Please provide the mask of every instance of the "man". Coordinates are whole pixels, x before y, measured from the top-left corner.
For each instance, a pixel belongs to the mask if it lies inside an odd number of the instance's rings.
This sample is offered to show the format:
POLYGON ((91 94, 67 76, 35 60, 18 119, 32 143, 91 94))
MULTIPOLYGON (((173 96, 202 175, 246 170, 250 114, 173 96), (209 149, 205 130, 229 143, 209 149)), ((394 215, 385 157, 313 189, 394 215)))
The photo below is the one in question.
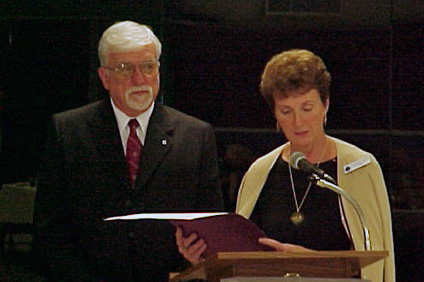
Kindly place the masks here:
POLYGON ((111 98, 76 109, 54 115, 47 143, 47 150, 37 190, 34 220, 37 230, 34 242, 34 251, 37 256, 37 262, 51 281, 166 281, 168 273, 177 269, 182 261, 175 247, 173 227, 165 221, 103 221, 106 217, 133 213, 152 212, 214 211, 223 209, 219 186, 219 173, 214 135, 211 125, 155 102, 159 89, 159 59, 161 51, 161 44, 149 27, 128 21, 114 24, 105 31, 99 43, 99 54, 101 66, 98 70, 103 85, 109 92, 111 98))

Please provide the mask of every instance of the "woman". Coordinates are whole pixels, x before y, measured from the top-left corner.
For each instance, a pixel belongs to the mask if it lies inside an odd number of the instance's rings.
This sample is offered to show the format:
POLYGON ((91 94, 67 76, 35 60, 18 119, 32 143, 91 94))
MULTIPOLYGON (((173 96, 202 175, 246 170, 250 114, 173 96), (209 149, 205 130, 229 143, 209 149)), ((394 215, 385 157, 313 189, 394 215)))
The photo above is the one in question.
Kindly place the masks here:
MULTIPOLYGON (((394 260, 390 210, 387 192, 380 167, 373 155, 345 142, 327 135, 324 129, 329 103, 330 76, 321 58, 306 50, 291 50, 274 56, 267 64, 263 73, 261 85, 262 94, 271 107, 277 121, 277 128, 283 132, 288 142, 255 161, 246 173, 241 184, 237 202, 236 213, 240 214, 256 223, 269 237, 277 240, 263 239, 259 241, 280 251, 334 250, 364 250, 364 241, 361 224, 355 210, 349 202, 332 191, 312 186, 308 179, 308 174, 290 167, 290 157, 293 152, 302 152, 309 162, 318 166, 337 181, 338 186, 342 188, 359 203, 367 220, 373 250, 389 250, 389 257, 362 270, 361 277, 373 281, 394 281, 394 260)), ((184 257, 194 263, 201 259, 201 254, 207 246, 193 234, 186 238, 181 238, 181 230, 177 230, 177 244, 184 257)))

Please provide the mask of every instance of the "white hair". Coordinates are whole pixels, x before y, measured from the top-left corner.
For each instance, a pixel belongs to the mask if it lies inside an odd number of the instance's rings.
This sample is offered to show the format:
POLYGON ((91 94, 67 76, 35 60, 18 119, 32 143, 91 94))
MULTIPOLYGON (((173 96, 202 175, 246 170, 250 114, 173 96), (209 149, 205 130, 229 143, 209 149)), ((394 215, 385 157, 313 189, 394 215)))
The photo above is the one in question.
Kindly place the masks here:
POLYGON ((102 66, 106 65, 108 54, 113 53, 136 51, 145 46, 151 44, 153 44, 156 50, 157 59, 159 59, 161 52, 161 44, 159 40, 149 27, 132 21, 122 21, 114 24, 105 30, 99 42, 98 50, 100 62, 102 66))

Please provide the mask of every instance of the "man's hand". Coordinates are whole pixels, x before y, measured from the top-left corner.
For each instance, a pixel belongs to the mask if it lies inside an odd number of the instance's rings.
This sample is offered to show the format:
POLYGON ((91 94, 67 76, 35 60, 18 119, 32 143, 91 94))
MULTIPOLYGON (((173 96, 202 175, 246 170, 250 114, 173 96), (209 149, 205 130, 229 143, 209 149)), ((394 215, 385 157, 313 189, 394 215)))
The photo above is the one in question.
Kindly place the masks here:
POLYGON ((183 237, 183 233, 181 227, 177 227, 175 235, 179 253, 181 253, 185 259, 186 259, 194 265, 204 260, 202 256, 203 252, 206 250, 207 246, 203 239, 199 239, 197 234, 193 233, 187 237, 183 237))

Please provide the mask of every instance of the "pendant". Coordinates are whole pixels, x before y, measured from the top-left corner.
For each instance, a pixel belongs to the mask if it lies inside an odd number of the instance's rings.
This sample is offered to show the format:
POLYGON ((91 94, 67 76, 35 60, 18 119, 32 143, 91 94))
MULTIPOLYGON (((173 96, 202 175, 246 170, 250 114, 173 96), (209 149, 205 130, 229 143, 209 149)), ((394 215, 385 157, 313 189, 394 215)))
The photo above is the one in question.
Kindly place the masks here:
POLYGON ((291 215, 290 220, 291 220, 293 224, 297 225, 301 224, 304 220, 304 215, 300 212, 293 212, 291 215))

